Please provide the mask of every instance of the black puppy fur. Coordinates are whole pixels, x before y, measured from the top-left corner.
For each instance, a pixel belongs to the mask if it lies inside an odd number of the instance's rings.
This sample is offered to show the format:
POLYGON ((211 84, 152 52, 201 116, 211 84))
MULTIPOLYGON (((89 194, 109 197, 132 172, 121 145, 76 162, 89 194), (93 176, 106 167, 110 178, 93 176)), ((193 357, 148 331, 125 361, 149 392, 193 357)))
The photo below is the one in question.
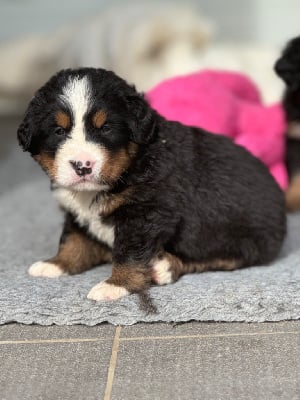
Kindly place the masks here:
POLYGON ((286 202, 289 210, 300 210, 300 37, 297 37, 289 41, 275 65, 275 70, 279 77, 283 79, 286 85, 285 92, 283 98, 283 106, 285 111, 287 123, 286 142, 286 163, 289 176, 290 184, 286 194, 286 202))
MULTIPOLYGON (((80 222, 76 214, 68 209, 65 227, 58 255, 49 261, 68 273, 78 273, 102 262, 113 261, 113 275, 105 282, 115 287, 124 287, 129 292, 138 292, 148 287, 151 281, 161 284, 176 280, 181 275, 187 272, 221 269, 226 270, 269 263, 278 255, 286 230, 284 195, 264 165, 244 149, 225 137, 166 120, 151 109, 141 94, 112 72, 100 69, 82 68, 77 70, 63 70, 53 77, 36 94, 29 106, 18 132, 19 141, 24 150, 28 150, 47 172, 52 181, 54 190, 58 190, 55 163, 58 149, 71 138, 73 119, 72 111, 60 99, 62 89, 70 77, 87 77, 92 89, 92 101, 84 118, 85 137, 88 142, 103 146, 110 155, 110 159, 118 163, 118 153, 132 148, 131 155, 117 174, 108 181, 109 189, 96 193, 93 203, 99 205, 101 223, 114 228, 114 243, 109 245, 91 233, 89 224, 80 222), (71 120, 64 132, 58 129, 54 116, 59 110, 63 110, 71 120), (91 122, 96 110, 104 110, 107 120, 99 130, 91 122), (161 278, 161 273, 171 273, 171 280, 161 278), (160 270, 163 260, 165 269, 160 270), (106 205, 103 211, 103 201, 106 205)), ((117 298, 107 292, 94 299, 117 298)))

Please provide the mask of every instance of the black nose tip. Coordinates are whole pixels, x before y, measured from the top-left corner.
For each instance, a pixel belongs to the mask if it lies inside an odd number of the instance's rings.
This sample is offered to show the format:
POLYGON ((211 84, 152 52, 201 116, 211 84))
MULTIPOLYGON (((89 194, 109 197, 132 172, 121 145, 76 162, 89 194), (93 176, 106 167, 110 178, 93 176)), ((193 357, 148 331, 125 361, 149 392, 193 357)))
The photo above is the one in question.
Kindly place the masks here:
MULTIPOLYGON (((92 170, 92 168, 83 166, 81 161, 75 162, 77 161, 70 161, 70 163, 78 176, 83 176, 91 174, 92 170)), ((86 165, 90 165, 89 161, 88 163, 87 161, 86 165)))

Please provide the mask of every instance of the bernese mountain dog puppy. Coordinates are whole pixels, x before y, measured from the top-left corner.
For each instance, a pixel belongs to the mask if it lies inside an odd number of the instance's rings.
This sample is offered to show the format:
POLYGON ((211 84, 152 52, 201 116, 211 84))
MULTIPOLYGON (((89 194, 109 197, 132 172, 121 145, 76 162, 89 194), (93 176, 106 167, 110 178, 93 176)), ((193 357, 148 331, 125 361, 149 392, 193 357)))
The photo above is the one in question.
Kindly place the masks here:
POLYGON ((286 219, 283 193, 263 164, 244 149, 225 137, 164 119, 147 104, 145 97, 112 72, 101 69, 82 68, 63 70, 52 77, 33 97, 18 132, 19 141, 24 150, 29 152, 50 177, 53 193, 65 214, 65 223, 57 255, 45 261, 38 261, 28 269, 31 276, 56 277, 65 274, 77 274, 99 264, 113 263, 111 277, 92 288, 87 297, 94 300, 110 300, 146 290, 152 282, 161 285, 175 282, 182 274, 212 270, 233 270, 238 268, 269 263, 278 255, 286 230, 286 219))
POLYGON ((283 79, 286 85, 286 87, 283 99, 283 106, 285 111, 287 124, 286 141, 286 164, 290 182, 288 190, 286 192, 286 200, 287 208, 291 211, 300 210, 300 36, 290 40, 284 49, 281 56, 275 64, 275 70, 279 77, 283 79))

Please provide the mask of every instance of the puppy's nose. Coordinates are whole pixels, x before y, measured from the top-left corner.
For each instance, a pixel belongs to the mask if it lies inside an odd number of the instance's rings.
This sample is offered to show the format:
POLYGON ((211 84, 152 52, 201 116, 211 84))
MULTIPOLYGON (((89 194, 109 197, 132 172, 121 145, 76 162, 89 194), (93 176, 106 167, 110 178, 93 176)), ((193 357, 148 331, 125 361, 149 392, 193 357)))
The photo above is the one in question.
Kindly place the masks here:
POLYGON ((95 161, 94 161, 89 158, 82 156, 83 157, 79 157, 75 160, 71 160, 69 161, 71 165, 75 171, 78 176, 83 176, 91 174, 94 166, 95 165, 95 161))

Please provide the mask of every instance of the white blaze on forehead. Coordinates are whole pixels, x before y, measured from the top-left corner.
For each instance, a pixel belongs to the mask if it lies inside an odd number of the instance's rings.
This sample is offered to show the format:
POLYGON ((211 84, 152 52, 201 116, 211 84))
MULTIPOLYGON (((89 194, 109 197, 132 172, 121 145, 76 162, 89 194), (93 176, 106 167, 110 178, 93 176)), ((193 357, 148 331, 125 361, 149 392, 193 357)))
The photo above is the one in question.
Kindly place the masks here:
POLYGON ((90 84, 87 77, 81 77, 83 78, 77 77, 69 80, 67 84, 63 89, 63 94, 61 97, 64 103, 67 103, 71 110, 74 118, 73 125, 73 138, 75 134, 84 136, 84 117, 89 107, 91 96, 91 91, 90 84))
POLYGON ((61 146, 58 150, 55 161, 57 169, 57 182, 63 186, 67 186, 73 183, 74 177, 74 172, 69 161, 79 161, 83 153, 87 159, 95 163, 93 170, 93 176, 97 179, 100 175, 102 166, 104 162, 105 155, 99 144, 86 140, 85 118, 92 102, 92 92, 91 85, 87 76, 82 77, 71 77, 61 91, 63 93, 60 97, 64 104, 70 109, 73 118, 72 127, 65 142, 61 146))

